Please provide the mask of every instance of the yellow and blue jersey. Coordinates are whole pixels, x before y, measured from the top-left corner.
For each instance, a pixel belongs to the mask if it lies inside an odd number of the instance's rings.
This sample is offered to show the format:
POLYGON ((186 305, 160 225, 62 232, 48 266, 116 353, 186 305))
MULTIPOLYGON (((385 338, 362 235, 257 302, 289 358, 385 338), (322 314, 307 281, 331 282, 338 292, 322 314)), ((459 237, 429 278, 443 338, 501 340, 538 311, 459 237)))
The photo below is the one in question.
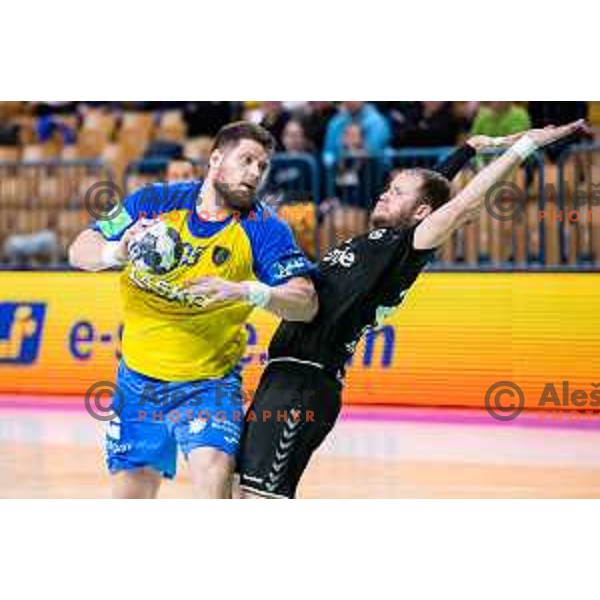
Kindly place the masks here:
POLYGON ((307 275, 315 269, 299 249, 288 225, 277 218, 270 208, 260 203, 240 216, 234 215, 224 221, 214 222, 202 220, 196 209, 202 182, 148 185, 127 197, 122 212, 109 221, 99 221, 92 227, 108 241, 118 241, 136 221, 146 218, 162 218, 178 232, 183 245, 183 253, 177 268, 163 275, 140 271, 130 264, 121 277, 121 292, 124 308, 123 358, 128 367, 146 376, 165 381, 189 381, 218 378, 230 372, 244 355, 247 342, 245 323, 253 309, 248 303, 239 301, 210 304, 184 290, 183 284, 192 279, 213 276, 232 281, 258 280, 270 286, 280 285, 294 277, 307 275))

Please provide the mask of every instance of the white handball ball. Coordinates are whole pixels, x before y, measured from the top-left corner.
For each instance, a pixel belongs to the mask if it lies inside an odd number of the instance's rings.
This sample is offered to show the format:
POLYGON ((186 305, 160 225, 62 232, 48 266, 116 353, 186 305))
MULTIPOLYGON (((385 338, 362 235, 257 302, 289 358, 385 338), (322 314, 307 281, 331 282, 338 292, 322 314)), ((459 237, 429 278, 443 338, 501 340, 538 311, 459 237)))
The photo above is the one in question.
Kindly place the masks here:
POLYGON ((128 246, 130 259, 134 268, 160 275, 168 274, 179 265, 183 252, 183 246, 178 231, 163 221, 158 221, 153 224, 132 238, 128 246))

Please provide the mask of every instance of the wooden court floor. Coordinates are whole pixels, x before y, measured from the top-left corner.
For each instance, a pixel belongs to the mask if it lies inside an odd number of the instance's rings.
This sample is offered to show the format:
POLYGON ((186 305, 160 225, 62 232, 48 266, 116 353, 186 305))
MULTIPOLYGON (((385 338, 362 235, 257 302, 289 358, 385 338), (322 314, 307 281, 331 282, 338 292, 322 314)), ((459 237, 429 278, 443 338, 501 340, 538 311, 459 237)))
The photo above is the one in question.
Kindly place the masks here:
MULTIPOLYGON (((600 417, 596 422, 541 420, 530 414, 523 423, 509 425, 491 422, 487 416, 473 411, 458 411, 403 409, 371 410, 346 411, 338 426, 314 459, 301 486, 300 498, 600 498, 600 417)), ((41 410, 16 408, 0 403, 0 498, 109 498, 109 482, 103 464, 100 427, 85 412, 69 410, 41 410)), ((191 488, 185 465, 182 461, 178 481, 164 483, 160 498, 191 498, 191 488)))

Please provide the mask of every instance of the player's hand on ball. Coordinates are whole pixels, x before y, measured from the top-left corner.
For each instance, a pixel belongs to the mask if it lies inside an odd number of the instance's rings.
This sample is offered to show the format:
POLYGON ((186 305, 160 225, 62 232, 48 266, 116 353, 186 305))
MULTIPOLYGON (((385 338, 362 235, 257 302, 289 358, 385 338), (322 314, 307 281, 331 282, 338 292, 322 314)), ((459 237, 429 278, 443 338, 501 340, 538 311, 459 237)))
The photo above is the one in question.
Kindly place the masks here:
POLYGON ((130 253, 129 250, 131 242, 146 229, 156 221, 149 219, 142 219, 137 222, 128 230, 126 232, 120 240, 117 252, 117 257, 124 262, 128 261, 130 253))
POLYGON ((224 302, 240 300, 246 300, 248 292, 247 285, 242 282, 236 282, 228 281, 218 277, 203 277, 186 282, 183 287, 194 295, 207 298, 212 302, 224 302))

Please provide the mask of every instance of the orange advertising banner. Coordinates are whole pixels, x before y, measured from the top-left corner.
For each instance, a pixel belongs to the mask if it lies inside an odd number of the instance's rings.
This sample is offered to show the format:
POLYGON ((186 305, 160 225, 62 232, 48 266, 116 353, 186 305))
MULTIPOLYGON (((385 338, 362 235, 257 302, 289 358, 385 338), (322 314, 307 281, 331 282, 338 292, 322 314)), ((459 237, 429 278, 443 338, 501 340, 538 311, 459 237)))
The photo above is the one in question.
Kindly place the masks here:
MULTIPOLYGON (((528 408, 600 409, 600 313, 598 306, 600 275, 592 273, 425 273, 407 297, 402 308, 388 318, 383 326, 366 334, 350 366, 344 398, 346 403, 464 406, 484 406, 487 393, 506 395, 497 401, 509 404, 517 385, 528 408), (511 384, 504 393, 502 384, 511 384)), ((94 274, 72 273, 0 273, 0 393, 83 394, 97 381, 114 381, 122 327, 118 275, 113 273, 94 274)), ((245 381, 245 389, 255 389, 265 363, 267 347, 278 321, 266 312, 256 311, 248 325, 249 335, 245 381)))

